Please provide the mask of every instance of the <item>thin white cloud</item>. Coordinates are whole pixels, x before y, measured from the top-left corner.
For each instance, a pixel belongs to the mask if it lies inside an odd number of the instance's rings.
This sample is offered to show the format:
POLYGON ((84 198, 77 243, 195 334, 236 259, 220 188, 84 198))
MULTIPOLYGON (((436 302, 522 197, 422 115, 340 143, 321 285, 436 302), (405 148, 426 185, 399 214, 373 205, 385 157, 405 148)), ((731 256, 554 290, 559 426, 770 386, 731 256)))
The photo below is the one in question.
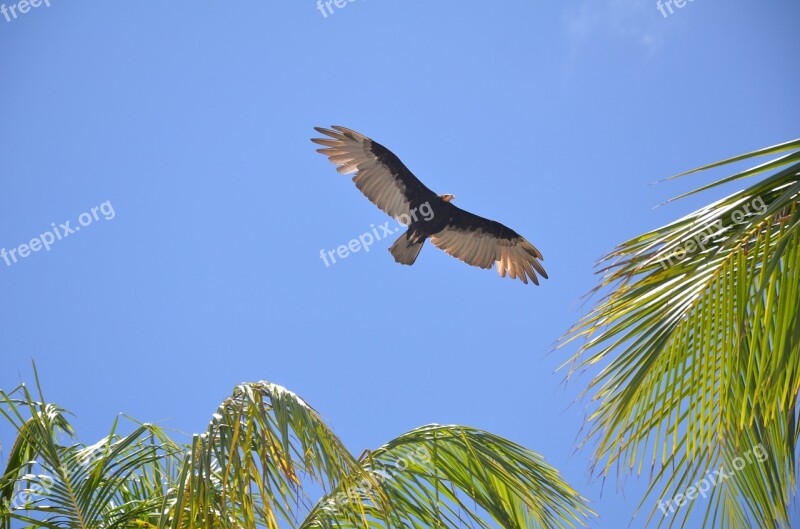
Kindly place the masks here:
POLYGON ((663 18, 656 7, 655 0, 582 0, 567 8, 565 16, 565 32, 575 50, 600 38, 614 38, 632 41, 643 47, 651 55, 661 48, 663 41, 663 18))

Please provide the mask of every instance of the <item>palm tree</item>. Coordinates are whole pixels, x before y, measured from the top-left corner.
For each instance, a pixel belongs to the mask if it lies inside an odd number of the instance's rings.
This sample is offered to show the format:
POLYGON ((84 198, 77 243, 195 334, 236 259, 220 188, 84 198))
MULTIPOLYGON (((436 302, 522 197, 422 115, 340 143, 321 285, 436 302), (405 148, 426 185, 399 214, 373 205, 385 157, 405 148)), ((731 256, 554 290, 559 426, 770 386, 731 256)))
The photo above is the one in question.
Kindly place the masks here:
POLYGON ((214 414, 206 432, 184 445, 174 441, 159 426, 135 423, 132 432, 122 435, 116 420, 109 435, 89 447, 75 441, 64 410, 40 397, 35 401, 25 385, 0 395, 0 413, 18 432, 0 483, 0 517, 2 529, 10 529, 13 519, 30 527, 91 529, 138 528, 220 528, 293 527, 304 528, 460 527, 555 528, 577 527, 590 513, 583 499, 536 453, 495 435, 469 427, 432 425, 413 430, 358 458, 351 455, 311 406, 292 392, 269 382, 239 384, 214 414), (314 504, 309 500, 312 494, 322 496, 314 504))
POLYGON ((570 374, 597 364, 603 365, 587 389, 597 403, 590 420, 587 439, 596 442, 595 463, 603 476, 615 468, 623 473, 651 470, 651 487, 639 507, 650 511, 649 524, 683 525, 693 510, 705 510, 705 527, 788 527, 789 505, 796 492, 799 420, 797 403, 800 382, 800 139, 696 169, 684 175, 768 155, 770 160, 697 189, 688 195, 765 172, 768 176, 735 193, 667 225, 627 241, 599 262, 600 289, 607 293, 562 340, 561 346, 577 338, 584 340, 570 364, 570 374))

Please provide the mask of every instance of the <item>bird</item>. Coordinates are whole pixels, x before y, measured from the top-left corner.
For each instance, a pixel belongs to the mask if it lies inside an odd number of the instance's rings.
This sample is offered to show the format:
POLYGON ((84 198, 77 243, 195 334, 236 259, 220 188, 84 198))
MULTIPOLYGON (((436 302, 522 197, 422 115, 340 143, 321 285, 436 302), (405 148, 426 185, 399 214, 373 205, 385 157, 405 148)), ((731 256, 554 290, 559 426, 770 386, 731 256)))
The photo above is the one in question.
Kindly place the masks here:
POLYGON ((384 146, 364 135, 348 128, 334 125, 331 129, 320 127, 313 128, 326 138, 311 138, 312 142, 323 147, 316 150, 335 164, 340 174, 350 175, 357 188, 377 207, 408 228, 389 249, 396 262, 405 265, 414 264, 426 240, 430 239, 433 245, 467 264, 489 270, 494 266, 501 277, 517 278, 527 285, 529 279, 539 286, 538 276, 548 278, 542 264, 543 258, 539 250, 515 231, 498 222, 474 214, 459 208, 452 203, 456 196, 449 194, 438 195, 425 186, 401 161, 398 157, 384 146))

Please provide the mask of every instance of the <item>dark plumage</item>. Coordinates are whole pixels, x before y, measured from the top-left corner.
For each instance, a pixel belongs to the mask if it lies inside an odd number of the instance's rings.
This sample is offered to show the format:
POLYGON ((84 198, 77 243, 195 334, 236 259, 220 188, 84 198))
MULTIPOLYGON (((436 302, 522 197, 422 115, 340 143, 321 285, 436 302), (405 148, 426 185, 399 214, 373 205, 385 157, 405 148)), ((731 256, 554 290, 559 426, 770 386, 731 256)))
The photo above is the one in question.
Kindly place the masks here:
POLYGON ((519 234, 504 225, 460 209, 451 203, 452 195, 437 195, 425 186, 392 152, 366 136, 341 126, 333 126, 333 130, 318 127, 314 129, 329 137, 324 139, 316 138, 311 141, 326 147, 316 150, 327 156, 341 174, 354 174, 353 181, 366 197, 386 213, 408 225, 408 229, 389 249, 397 262, 409 265, 414 263, 426 239, 430 238, 433 244, 447 253, 471 265, 487 269, 496 264, 499 276, 517 278, 527 284, 529 279, 539 285, 537 275, 548 278, 539 261, 543 259, 541 253, 519 234))

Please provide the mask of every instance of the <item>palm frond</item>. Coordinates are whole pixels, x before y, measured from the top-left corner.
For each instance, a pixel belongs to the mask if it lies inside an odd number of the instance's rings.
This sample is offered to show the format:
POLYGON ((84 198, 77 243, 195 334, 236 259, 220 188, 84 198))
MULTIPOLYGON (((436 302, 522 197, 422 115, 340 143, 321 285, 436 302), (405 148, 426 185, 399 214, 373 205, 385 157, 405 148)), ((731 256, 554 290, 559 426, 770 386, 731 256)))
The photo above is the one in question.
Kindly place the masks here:
POLYGON ((467 526, 490 528, 494 522, 505 528, 561 528, 582 526, 584 518, 590 514, 582 497, 564 482, 557 471, 545 463, 539 455, 505 439, 483 431, 461 426, 430 425, 408 432, 374 451, 366 453, 361 462, 363 469, 374 478, 371 482, 361 479, 345 480, 336 491, 319 501, 301 529, 342 527, 455 528, 467 526), (389 509, 382 508, 369 500, 376 492, 388 498, 389 509), (378 491, 371 491, 374 482, 378 483, 378 491))
POLYGON ((61 439, 63 433, 72 434, 72 428, 66 420, 63 410, 54 405, 35 400, 24 386, 15 391, 23 397, 17 400, 2 392, 1 414, 16 427, 17 437, 1 482, 3 506, 2 528, 9 529, 13 519, 36 526, 88 529, 126 527, 129 522, 140 521, 159 509, 166 488, 153 489, 147 496, 134 497, 127 491, 149 472, 159 472, 158 467, 177 450, 171 443, 163 443, 166 437, 156 426, 142 425, 124 437, 115 433, 117 422, 108 436, 90 448, 76 442, 64 444, 61 439))
POLYGON ((590 512, 581 497, 534 452, 487 432, 459 426, 427 426, 406 434, 356 460, 310 406, 298 396, 275 384, 263 382, 240 384, 216 411, 205 434, 194 436, 191 445, 176 445, 161 428, 138 423, 129 435, 119 435, 117 420, 107 436, 91 446, 62 442, 63 434, 73 432, 59 407, 33 400, 23 387, 21 400, 3 394, 3 415, 17 427, 18 439, 0 485, 8 504, 0 508, 3 529, 9 529, 12 519, 34 527, 91 529, 142 528, 149 529, 295 527, 460 527, 466 524, 489 529, 493 521, 508 528, 548 528, 577 527, 590 512), (308 489, 322 489, 323 499, 313 505, 308 489))
MULTIPOLYGON (((611 291, 561 340, 560 347, 579 338, 585 340, 572 360, 570 373, 601 363, 606 364, 586 389, 598 403, 591 419, 588 438, 597 441, 595 457, 605 475, 615 466, 621 470, 641 472, 647 466, 667 483, 662 497, 686 489, 709 470, 730 462, 755 446, 765 446, 771 465, 751 465, 723 486, 714 488, 715 499, 706 503, 708 511, 717 506, 728 527, 779 527, 787 522, 789 497, 795 490, 796 417, 800 375, 800 150, 800 139, 702 168, 710 168, 760 155, 793 150, 788 154, 704 186, 702 190, 769 170, 776 172, 746 188, 663 227, 627 241, 601 261, 599 287, 611 291)), ((663 517, 658 523, 674 523, 675 517, 663 517)))
MULTIPOLYGON (((186 461, 189 472, 177 491, 182 503, 168 522, 171 528, 187 527, 230 526, 277 528, 280 522, 297 526, 303 512, 310 508, 311 502, 303 493, 301 480, 311 478, 328 490, 334 489, 342 479, 359 469, 358 463, 312 408, 295 394, 275 384, 261 382, 238 385, 231 397, 226 399, 215 414, 206 433, 195 437, 186 461)), ((159 527, 167 527, 164 520, 159 527)))

